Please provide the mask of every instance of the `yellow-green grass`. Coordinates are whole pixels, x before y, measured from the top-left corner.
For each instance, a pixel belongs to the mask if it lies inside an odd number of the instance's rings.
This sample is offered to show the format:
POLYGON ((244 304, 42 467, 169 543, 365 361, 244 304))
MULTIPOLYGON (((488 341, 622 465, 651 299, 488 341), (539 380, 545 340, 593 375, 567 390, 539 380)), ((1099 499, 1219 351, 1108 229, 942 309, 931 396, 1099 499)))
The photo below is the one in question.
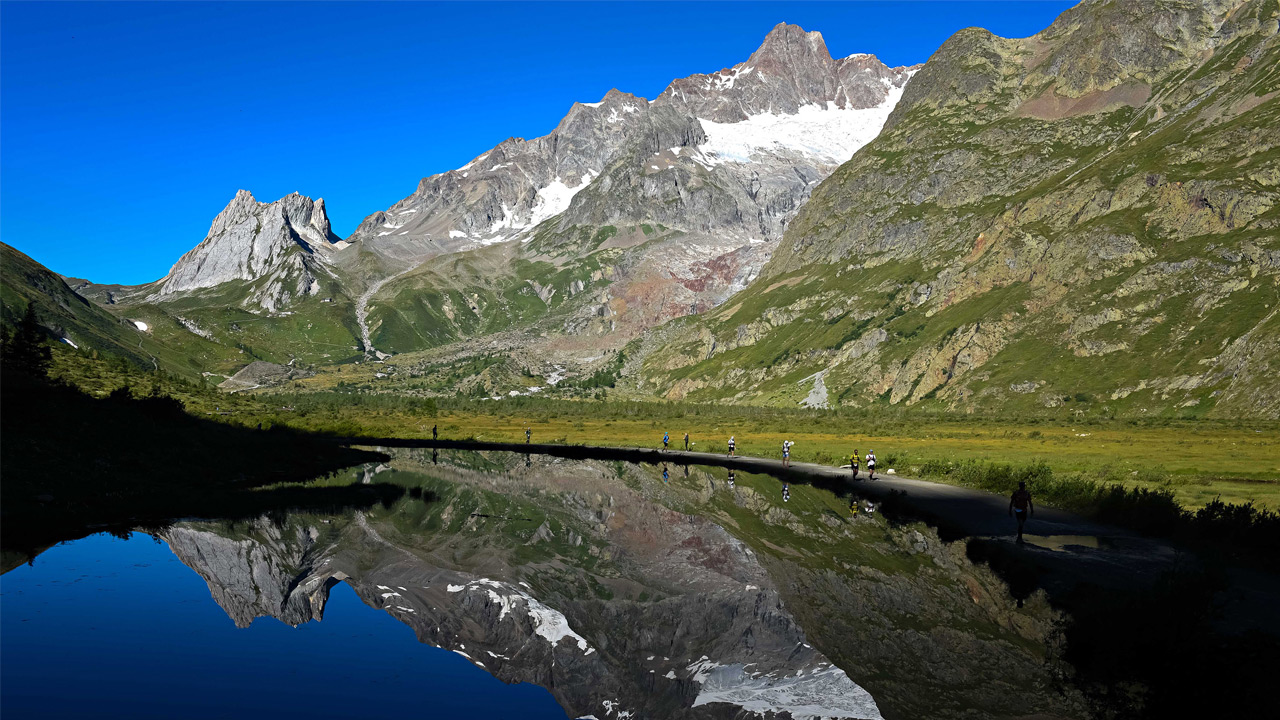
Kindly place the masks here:
POLYGON ((1169 488, 1184 507, 1195 509, 1218 497, 1229 503, 1255 502, 1259 506, 1280 510, 1280 427, 1273 423, 1235 425, 1202 420, 1139 426, 1126 421, 1092 421, 1086 424, 919 417, 851 417, 825 412, 775 411, 708 406, 650 405, 559 401, 526 408, 504 402, 468 403, 431 412, 432 401, 377 394, 304 393, 294 396, 232 395, 121 367, 116 363, 61 351, 54 356, 54 374, 100 396, 129 383, 137 395, 159 392, 179 398, 192 414, 248 426, 280 424, 343 435, 429 437, 432 425, 439 425, 441 438, 521 442, 525 426, 532 426, 534 442, 651 447, 660 445, 663 430, 671 433, 672 447, 681 447, 684 432, 689 432, 696 451, 725 452, 728 436, 736 435, 738 454, 778 458, 783 439, 793 440, 795 460, 843 465, 852 451, 877 451, 881 473, 891 468, 908 476, 928 461, 975 461, 1016 465, 1044 462, 1057 474, 1120 482, 1128 487, 1169 488), (308 404, 310 397, 325 401, 308 404))
POLYGON ((280 418, 292 425, 323 429, 330 423, 356 427, 369 436, 429 437, 432 425, 438 424, 441 438, 523 442, 525 426, 531 427, 533 442, 646 447, 660 447, 663 431, 670 432, 673 449, 682 447, 684 433, 689 431, 694 451, 725 452, 729 436, 736 436, 738 454, 778 458, 784 438, 794 441, 793 459, 843 466, 852 450, 877 452, 881 474, 893 467, 899 474, 910 474, 927 461, 977 461, 1016 465, 1045 462, 1057 473, 1118 482, 1130 487, 1168 487, 1186 508, 1197 508, 1216 498, 1233 503, 1250 502, 1280 510, 1280 435, 1273 426, 1256 428, 1197 422, 1166 426, 1135 426, 1124 423, 1081 426, 923 419, 888 423, 892 428, 861 431, 851 421, 795 415, 793 429, 777 428, 778 420, 720 419, 691 416, 676 420, 641 418, 606 419, 576 417, 554 412, 513 412, 495 403, 493 413, 474 410, 442 410, 437 417, 416 416, 393 410, 344 409, 302 418, 280 418))

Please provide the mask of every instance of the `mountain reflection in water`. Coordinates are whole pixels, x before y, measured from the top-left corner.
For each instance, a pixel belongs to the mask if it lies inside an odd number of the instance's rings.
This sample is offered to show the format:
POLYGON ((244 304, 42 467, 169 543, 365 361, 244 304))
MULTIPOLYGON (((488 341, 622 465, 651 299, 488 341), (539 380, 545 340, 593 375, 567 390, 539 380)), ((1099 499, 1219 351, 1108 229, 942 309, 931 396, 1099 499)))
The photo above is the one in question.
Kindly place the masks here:
MULTIPOLYGON (((341 582, 362 601, 412 629, 421 643, 451 651, 499 681, 542 686, 571 717, 622 718, 742 717, 744 713, 839 718, 1082 715, 1078 698, 1055 687, 1052 639, 1055 614, 1038 594, 1019 607, 994 575, 920 527, 895 527, 878 515, 849 515, 847 502, 813 488, 796 487, 784 506, 776 479, 738 472, 731 488, 723 470, 698 468, 663 479, 657 467, 488 453, 404 451, 385 464, 354 469, 355 479, 401 485, 409 491, 395 504, 333 514, 293 513, 237 522, 181 522, 156 533, 178 559, 204 578, 214 599, 238 627, 258 630, 262 616, 299 628, 321 618, 341 582)), ((455 704, 474 691, 465 684, 419 700, 432 706, 443 692, 455 704)), ((382 663, 382 658, 365 656, 344 661, 382 663)))

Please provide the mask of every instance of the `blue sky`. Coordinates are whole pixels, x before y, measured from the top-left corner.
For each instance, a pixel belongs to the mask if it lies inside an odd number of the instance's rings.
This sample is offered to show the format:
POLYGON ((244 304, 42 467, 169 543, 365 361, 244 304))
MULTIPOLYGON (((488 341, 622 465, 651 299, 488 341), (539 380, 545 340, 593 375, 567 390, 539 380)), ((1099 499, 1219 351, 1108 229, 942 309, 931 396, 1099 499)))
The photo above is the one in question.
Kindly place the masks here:
POLYGON ((536 137, 551 131, 573 101, 596 101, 614 87, 652 99, 674 78, 726 68, 747 58, 774 24, 784 21, 822 32, 833 56, 872 52, 892 66, 922 62, 955 30, 978 25, 1004 36, 1028 36, 1048 25, 1071 2, 429 3, 247 3, 62 3, 0 2, 0 238, 59 273, 105 282, 140 283, 160 278, 180 255, 202 240, 213 218, 241 187, 267 202, 294 191, 325 199, 336 232, 344 237, 366 216, 410 194, 420 178, 461 165, 509 136, 536 137))

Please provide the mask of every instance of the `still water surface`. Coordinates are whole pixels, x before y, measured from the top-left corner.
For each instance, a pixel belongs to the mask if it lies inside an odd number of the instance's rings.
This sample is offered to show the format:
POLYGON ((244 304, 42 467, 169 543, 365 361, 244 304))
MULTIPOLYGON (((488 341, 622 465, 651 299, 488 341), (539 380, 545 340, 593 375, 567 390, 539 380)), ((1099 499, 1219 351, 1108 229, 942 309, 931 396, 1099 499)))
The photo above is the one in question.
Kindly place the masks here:
POLYGON ((1041 712, 1070 718, 1077 708, 1053 687, 1042 650, 1056 617, 1043 601, 1016 604, 1000 581, 923 527, 899 527, 825 490, 795 485, 785 501, 776 479, 713 468, 673 469, 665 478, 660 467, 465 452, 436 455, 400 450, 389 463, 361 467, 319 485, 395 484, 406 491, 396 502, 324 513, 280 511, 254 519, 182 521, 125 539, 99 534, 51 548, 1 578, 3 717, 237 717, 252 716, 502 718, 722 718, 759 716, 862 718, 995 716, 1041 712))
POLYGON ((337 585, 331 592, 323 622, 308 622, 295 628, 271 618, 259 619, 239 630, 213 600, 204 581, 181 562, 167 546, 142 533, 125 540, 102 534, 52 548, 29 565, 11 571, 2 578, 3 690, 0 712, 5 718, 42 717, 225 718, 305 715, 320 718, 393 717, 486 717, 565 718, 565 713, 545 689, 526 683, 506 685, 454 652, 419 644, 410 630, 387 614, 364 605, 347 585, 337 585))

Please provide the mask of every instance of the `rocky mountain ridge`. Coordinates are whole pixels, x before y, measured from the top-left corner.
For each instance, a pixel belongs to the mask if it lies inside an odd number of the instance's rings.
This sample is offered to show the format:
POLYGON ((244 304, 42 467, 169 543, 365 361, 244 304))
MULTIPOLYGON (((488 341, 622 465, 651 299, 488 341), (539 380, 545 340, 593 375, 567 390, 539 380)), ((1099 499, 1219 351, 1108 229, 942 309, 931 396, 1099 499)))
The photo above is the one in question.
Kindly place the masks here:
POLYGON ((787 223, 817 183, 878 131, 915 68, 888 68, 868 54, 833 60, 819 34, 780 23, 747 61, 717 74, 678 80, 654 102, 612 89, 599 103, 576 103, 551 134, 531 140, 510 138, 461 168, 423 179, 415 192, 387 210, 370 215, 345 242, 332 237, 322 203, 294 195, 266 205, 241 192, 214 222, 209 235, 159 282, 135 288, 81 284, 84 295, 133 309, 146 305, 152 325, 198 327, 205 338, 239 349, 249 345, 258 360, 332 362, 349 359, 341 345, 369 357, 419 350, 521 327, 517 342, 535 354, 554 355, 557 344, 615 350, 656 323, 713 307, 747 284, 769 257, 787 223))
MULTIPOLYGON (((574 198, 626 154, 641 161, 627 164, 629 173, 647 174, 647 170, 699 161, 704 167, 719 164, 713 152, 708 158, 702 149, 709 139, 702 123, 736 123, 759 115, 795 115, 807 106, 864 111, 881 105, 909 79, 911 68, 889 68, 868 54, 832 60, 820 34, 782 23, 773 29, 748 61, 713 75, 696 75, 676 81, 653 101, 611 89, 598 103, 576 103, 552 133, 530 141, 512 137, 458 169, 423 179, 414 193, 387 210, 369 216, 348 239, 393 262, 418 263, 431 255, 506 240, 526 234, 540 223, 569 209, 574 198), (655 156, 661 159, 656 168, 643 165, 655 156)), ((614 213, 612 217, 596 217, 592 224, 664 222, 646 206, 646 213, 614 213)), ((559 223, 559 229, 588 222, 582 213, 559 223)), ((685 217, 682 224, 694 229, 712 219, 685 217)), ((768 180, 769 171, 755 171, 756 186, 768 180)), ((614 187, 607 182, 599 191, 606 197, 614 187)))
POLYGON ((372 216, 350 239, 391 267, 420 264, 378 287, 366 300, 365 346, 402 353, 535 322, 533 336, 516 339, 531 352, 551 359, 563 348, 588 346, 611 351, 666 319, 711 309, 752 280, 813 186, 877 132, 915 68, 888 68, 870 55, 833 61, 819 35, 780 23, 750 60, 714 75, 679 80, 652 102, 613 90, 597 103, 577 103, 553 134, 532 141, 510 140, 459 169, 425 179, 417 192, 383 214, 372 216), (423 260, 443 253, 454 273, 423 260), (728 107, 755 113, 739 118, 727 112, 728 107), (486 252, 486 246, 505 243, 506 250, 486 252))
POLYGON ((245 303, 270 311, 287 308, 294 299, 319 293, 321 277, 332 278, 334 274, 328 268, 332 255, 347 245, 332 232, 323 199, 316 200, 294 193, 271 203, 258 202, 249 191, 240 190, 221 213, 216 216, 204 240, 178 260, 168 274, 157 282, 145 298, 159 303, 175 296, 240 280, 252 285, 245 303))
POLYGON ((651 344, 638 388, 675 398, 790 404, 803 401, 820 378, 834 405, 927 404, 961 411, 994 409, 1103 415, 1148 413, 1276 417, 1280 406, 1268 400, 1277 356, 1277 178, 1280 156, 1274 133, 1280 89, 1276 2, 1255 1, 1171 3, 1086 1, 1062 15, 1051 27, 1028 39, 1004 39, 977 28, 959 32, 944 44, 908 86, 880 136, 819 186, 798 214, 759 280, 724 306, 651 344))

